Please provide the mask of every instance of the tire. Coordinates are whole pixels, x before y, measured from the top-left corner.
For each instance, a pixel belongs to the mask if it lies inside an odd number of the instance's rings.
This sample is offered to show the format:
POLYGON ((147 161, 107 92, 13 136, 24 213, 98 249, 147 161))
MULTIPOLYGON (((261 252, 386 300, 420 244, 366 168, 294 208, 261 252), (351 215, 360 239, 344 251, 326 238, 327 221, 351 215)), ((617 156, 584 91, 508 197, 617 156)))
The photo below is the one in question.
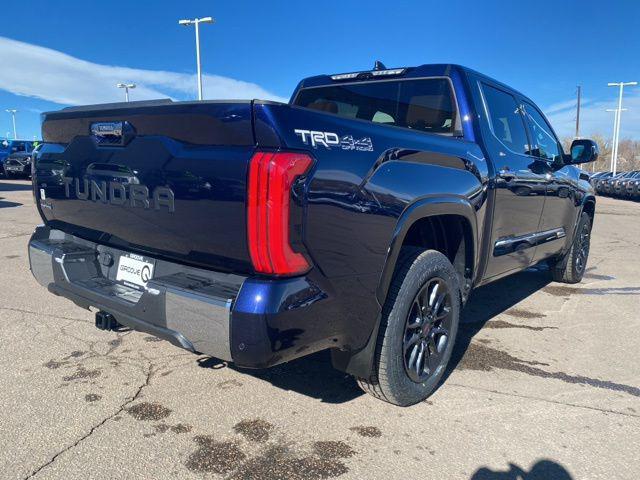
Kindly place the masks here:
POLYGON ((568 252, 551 267, 553 280, 557 282, 573 284, 581 281, 585 272, 590 248, 590 238, 592 223, 589 215, 583 212, 578 223, 572 244, 568 252))
POLYGON ((374 358, 373 375, 368 379, 358 379, 359 386, 366 392, 381 400, 400 406, 408 406, 425 400, 437 387, 444 373, 454 347, 460 317, 460 289, 457 273, 447 258, 439 251, 408 248, 402 251, 383 311, 374 358), (419 317, 416 313, 420 310, 424 313, 419 317), (445 315, 441 321, 436 318, 445 315), (410 317, 417 319, 409 322, 410 317))

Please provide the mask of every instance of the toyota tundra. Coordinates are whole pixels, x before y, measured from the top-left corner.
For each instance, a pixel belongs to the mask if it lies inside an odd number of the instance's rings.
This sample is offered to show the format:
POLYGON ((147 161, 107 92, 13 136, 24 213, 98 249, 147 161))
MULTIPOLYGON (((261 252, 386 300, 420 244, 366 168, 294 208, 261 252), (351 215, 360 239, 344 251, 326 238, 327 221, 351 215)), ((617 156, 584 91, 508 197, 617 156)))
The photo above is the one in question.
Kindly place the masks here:
POLYGON ((409 405, 427 398, 441 381, 454 347, 461 310, 472 289, 545 261, 555 281, 578 283, 585 272, 596 200, 587 175, 575 165, 596 160, 599 147, 591 140, 577 139, 567 154, 541 110, 525 95, 478 72, 452 64, 388 69, 378 62, 375 69, 302 79, 288 103, 255 100, 179 102, 164 100, 68 108, 42 115, 43 146, 35 160, 33 184, 37 207, 43 221, 29 241, 30 268, 38 282, 52 293, 96 311, 96 326, 109 330, 122 325, 152 334, 180 347, 249 368, 265 368, 329 348, 335 367, 354 376, 368 393, 396 405, 409 405))

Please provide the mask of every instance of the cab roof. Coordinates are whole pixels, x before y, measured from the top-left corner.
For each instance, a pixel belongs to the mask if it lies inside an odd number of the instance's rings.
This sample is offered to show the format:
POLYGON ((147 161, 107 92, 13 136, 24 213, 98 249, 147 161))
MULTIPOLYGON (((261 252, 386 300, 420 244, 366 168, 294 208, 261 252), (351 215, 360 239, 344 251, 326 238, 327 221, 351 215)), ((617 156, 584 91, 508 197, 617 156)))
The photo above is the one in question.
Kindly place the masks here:
MULTIPOLYGON (((472 76, 489 81, 517 94, 532 102, 528 97, 512 87, 486 75, 467 67, 460 65, 459 64, 427 64, 411 67, 400 67, 386 68, 385 71, 402 71, 402 73, 393 75, 388 75, 387 78, 400 78, 404 79, 419 78, 433 76, 444 76, 451 77, 454 71, 464 77, 472 76)), ((305 78, 299 82, 294 94, 301 88, 307 88, 338 84, 346 82, 381 80, 384 76, 377 76, 373 73, 380 70, 361 70, 357 71, 334 74, 324 74, 305 78), (358 76, 349 78, 335 79, 343 75, 358 74, 358 76)))

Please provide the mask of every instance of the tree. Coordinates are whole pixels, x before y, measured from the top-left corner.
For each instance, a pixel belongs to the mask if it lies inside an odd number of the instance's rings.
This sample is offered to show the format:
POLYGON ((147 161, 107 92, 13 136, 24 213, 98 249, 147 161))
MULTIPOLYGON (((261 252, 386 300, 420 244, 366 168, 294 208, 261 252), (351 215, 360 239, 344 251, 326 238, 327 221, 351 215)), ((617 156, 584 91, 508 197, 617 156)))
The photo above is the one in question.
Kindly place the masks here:
MULTIPOLYGON (((640 141, 628 139, 624 139, 619 142, 618 152, 617 171, 621 171, 640 170, 640 141)), ((588 165, 582 167, 589 172, 606 171, 611 171, 612 141, 600 134, 594 134, 589 137, 598 144, 600 154, 598 160, 588 165)), ((565 137, 562 141, 564 151, 568 153, 573 139, 572 137, 565 137)))

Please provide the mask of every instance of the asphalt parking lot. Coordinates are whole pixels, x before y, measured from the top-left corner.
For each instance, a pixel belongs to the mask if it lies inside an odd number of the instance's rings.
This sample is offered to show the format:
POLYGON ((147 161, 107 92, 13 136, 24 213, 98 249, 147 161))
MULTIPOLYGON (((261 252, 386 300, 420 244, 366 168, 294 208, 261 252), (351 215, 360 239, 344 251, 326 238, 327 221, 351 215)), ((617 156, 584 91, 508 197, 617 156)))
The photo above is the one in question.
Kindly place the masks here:
POLYGON ((107 333, 95 329, 93 314, 47 292, 30 277, 26 245, 38 218, 28 182, 0 179, 0 446, 0 477, 5 479, 172 478, 291 479, 528 479, 637 479, 640 475, 640 277, 640 204, 599 197, 588 272, 582 284, 573 286, 551 283, 545 270, 532 269, 476 291, 464 312, 463 325, 453 361, 455 367, 439 390, 426 402, 404 409, 385 404, 362 393, 352 379, 332 369, 327 355, 320 354, 267 371, 249 374, 207 357, 199 357, 138 332, 107 333))

